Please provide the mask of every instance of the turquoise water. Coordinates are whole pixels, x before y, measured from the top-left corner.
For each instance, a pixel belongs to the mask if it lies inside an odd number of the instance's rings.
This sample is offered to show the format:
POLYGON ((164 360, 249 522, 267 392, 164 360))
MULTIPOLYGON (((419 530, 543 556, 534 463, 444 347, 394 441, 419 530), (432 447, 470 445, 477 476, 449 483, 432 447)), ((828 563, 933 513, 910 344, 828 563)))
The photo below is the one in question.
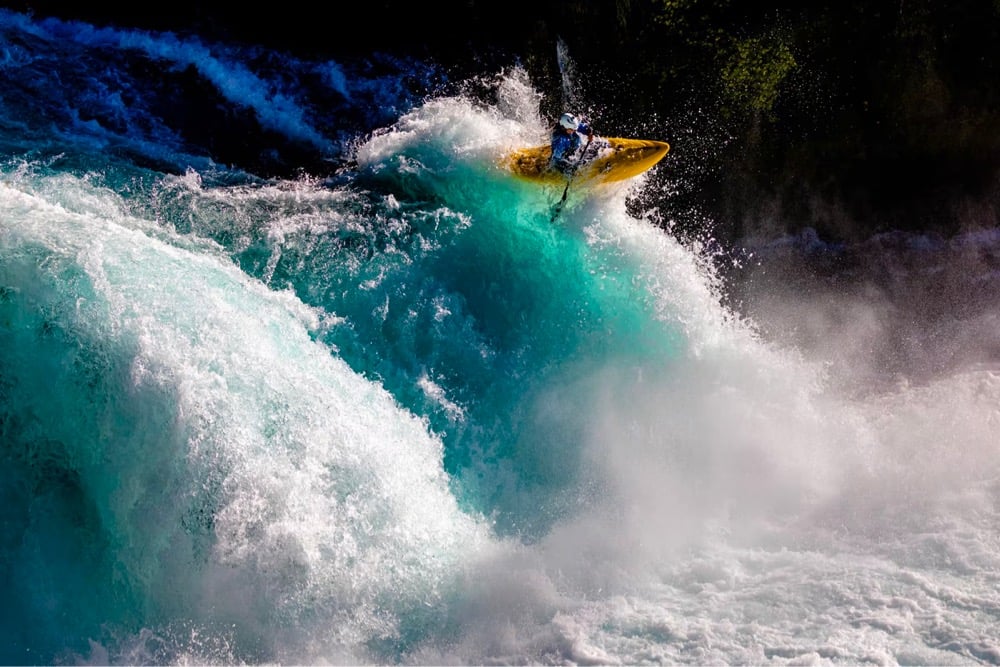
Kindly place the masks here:
POLYGON ((557 522, 593 502, 601 481, 588 474, 580 445, 588 428, 587 414, 603 399, 593 378, 609 367, 667 368, 686 346, 682 328, 644 287, 641 263, 613 244, 599 251, 590 228, 610 214, 628 226, 642 224, 624 215, 624 189, 597 203, 575 191, 558 221, 551 220, 556 193, 514 180, 496 165, 514 135, 533 129, 509 122, 498 135, 496 112, 478 110, 466 99, 427 102, 356 148, 356 167, 336 183, 309 180, 227 182, 226 173, 164 175, 83 147, 49 160, 12 159, 3 178, 3 359, 6 525, 11 526, 6 573, 16 605, 5 627, 8 660, 103 658, 98 646, 156 627, 157 640, 143 640, 139 661, 175 660, 177 650, 238 660, 265 661, 284 654, 282 635, 320 622, 338 629, 322 646, 368 645, 382 659, 408 647, 406 637, 443 615, 456 566, 497 538, 534 543, 557 522))
POLYGON ((968 372, 858 397, 835 390, 825 361, 764 341, 755 325, 722 306, 718 278, 697 248, 683 246, 642 211, 645 179, 597 189, 574 188, 553 222, 562 190, 517 181, 497 165, 508 150, 545 139, 538 94, 518 68, 476 82, 489 96, 447 90, 424 95, 433 67, 390 60, 356 69, 159 35, 0 15, 5 47, 0 130, 0 526, 0 662, 10 664, 316 664, 963 663, 995 661, 996 581, 996 373, 968 372), (277 152, 305 143, 335 166, 323 175, 265 176, 217 158, 223 142, 199 144, 176 117, 191 100, 173 77, 194 77, 228 118, 250 117, 277 152))

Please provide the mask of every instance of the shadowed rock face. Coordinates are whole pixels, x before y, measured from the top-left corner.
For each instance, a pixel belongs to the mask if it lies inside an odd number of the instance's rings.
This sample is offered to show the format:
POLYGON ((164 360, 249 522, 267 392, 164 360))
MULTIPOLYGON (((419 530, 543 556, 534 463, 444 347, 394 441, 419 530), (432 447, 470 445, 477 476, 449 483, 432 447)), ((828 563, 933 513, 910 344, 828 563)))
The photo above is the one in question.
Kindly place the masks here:
MULTIPOLYGON (((11 9, 117 26, 194 33, 206 39, 255 44, 317 58, 363 58, 380 51, 435 60, 460 76, 488 72, 516 62, 525 66, 545 96, 543 112, 557 114, 566 101, 556 55, 558 43, 564 45, 575 66, 576 97, 601 134, 665 140, 673 146, 664 178, 672 181, 648 202, 669 217, 696 209, 718 239, 780 235, 807 224, 830 239, 860 239, 884 229, 928 230, 945 235, 995 225, 1000 213, 1000 69, 1000 6, 989 0, 847 2, 828 7, 799 8, 792 3, 676 2, 493 2, 446 0, 429 8, 421 3, 386 0, 333 7, 304 6, 279 11, 220 3, 116 4, 42 1, 6 3, 11 9)), ((218 148, 237 152, 239 141, 224 142, 230 119, 219 125, 218 148)), ((308 150, 296 158, 305 169, 312 167, 308 150)), ((675 230, 692 236, 705 230, 675 230)))

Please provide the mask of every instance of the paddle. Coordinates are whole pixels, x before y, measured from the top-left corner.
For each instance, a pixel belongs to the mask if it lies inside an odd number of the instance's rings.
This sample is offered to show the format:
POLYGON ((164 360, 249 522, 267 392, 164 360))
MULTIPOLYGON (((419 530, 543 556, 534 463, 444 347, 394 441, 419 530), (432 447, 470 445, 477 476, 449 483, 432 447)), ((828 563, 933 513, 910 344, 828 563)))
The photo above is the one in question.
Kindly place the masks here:
POLYGON ((561 197, 554 210, 550 223, 554 223, 561 211, 567 200, 568 192, 569 188, 581 165, 592 141, 593 134, 588 136, 588 141, 572 169, 561 197))

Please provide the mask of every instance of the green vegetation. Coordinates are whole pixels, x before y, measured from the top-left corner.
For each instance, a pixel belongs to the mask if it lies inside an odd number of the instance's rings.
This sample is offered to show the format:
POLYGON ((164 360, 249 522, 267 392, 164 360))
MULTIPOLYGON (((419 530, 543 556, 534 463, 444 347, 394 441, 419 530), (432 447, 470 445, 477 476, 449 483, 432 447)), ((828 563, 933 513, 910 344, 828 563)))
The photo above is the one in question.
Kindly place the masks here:
POLYGON ((796 64, 792 51, 785 43, 766 38, 749 38, 736 42, 733 55, 723 67, 721 74, 723 89, 730 100, 757 112, 771 113, 779 92, 779 86, 796 64))

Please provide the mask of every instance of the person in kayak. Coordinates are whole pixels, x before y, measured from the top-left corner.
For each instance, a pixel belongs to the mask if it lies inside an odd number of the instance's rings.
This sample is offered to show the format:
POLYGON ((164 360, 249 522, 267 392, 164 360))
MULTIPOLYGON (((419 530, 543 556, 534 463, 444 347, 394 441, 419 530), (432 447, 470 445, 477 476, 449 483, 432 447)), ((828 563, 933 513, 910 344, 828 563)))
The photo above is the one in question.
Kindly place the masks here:
POLYGON ((589 124, 582 122, 573 113, 563 113, 554 127, 551 136, 551 145, 552 153, 550 161, 550 167, 564 173, 570 173, 577 167, 583 155, 577 155, 583 143, 583 137, 587 137, 587 145, 593 139, 593 129, 589 124))

